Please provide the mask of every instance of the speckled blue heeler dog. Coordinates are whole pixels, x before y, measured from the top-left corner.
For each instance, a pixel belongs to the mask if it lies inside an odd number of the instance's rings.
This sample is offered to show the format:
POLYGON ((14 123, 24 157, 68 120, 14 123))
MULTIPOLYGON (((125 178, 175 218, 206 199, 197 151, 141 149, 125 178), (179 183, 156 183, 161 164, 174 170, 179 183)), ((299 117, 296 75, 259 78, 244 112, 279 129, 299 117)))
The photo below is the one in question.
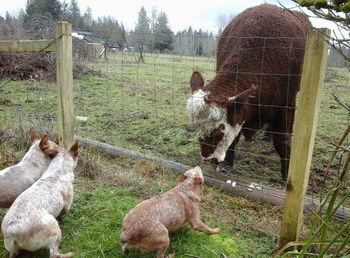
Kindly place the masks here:
POLYGON ((57 145, 53 142, 49 140, 47 134, 41 137, 34 129, 30 129, 30 138, 32 145, 19 163, 10 167, 3 169, 0 173, 0 208, 9 208, 18 196, 33 184, 37 180, 39 179, 49 166, 51 159, 57 152, 57 145))
POLYGON ((16 257, 20 250, 35 251, 42 248, 48 248, 50 251, 50 258, 68 258, 73 257, 73 253, 60 254, 58 249, 62 236, 61 230, 56 219, 59 215, 63 215, 69 211, 72 204, 73 196, 73 192, 74 170, 77 164, 78 146, 78 141, 68 150, 61 148, 57 151, 56 155, 52 160, 49 166, 40 179, 35 182, 32 186, 25 191, 17 198, 8 211, 3 220, 1 227, 3 234, 5 247, 10 253, 11 258, 16 257))
POLYGON ((189 114, 191 124, 195 127, 198 133, 202 156, 203 160, 218 164, 218 169, 233 165, 235 146, 239 140, 241 133, 248 140, 259 130, 268 129, 273 132, 273 140, 274 146, 281 159, 281 169, 282 179, 286 181, 288 169, 290 152, 290 135, 293 124, 296 95, 299 88, 307 31, 310 24, 308 18, 300 13, 291 13, 276 6, 268 4, 263 4, 246 10, 233 19, 224 30, 219 40, 217 50, 217 65, 215 78, 205 86, 203 76, 195 70, 190 81, 193 95, 187 100, 187 110, 189 114))

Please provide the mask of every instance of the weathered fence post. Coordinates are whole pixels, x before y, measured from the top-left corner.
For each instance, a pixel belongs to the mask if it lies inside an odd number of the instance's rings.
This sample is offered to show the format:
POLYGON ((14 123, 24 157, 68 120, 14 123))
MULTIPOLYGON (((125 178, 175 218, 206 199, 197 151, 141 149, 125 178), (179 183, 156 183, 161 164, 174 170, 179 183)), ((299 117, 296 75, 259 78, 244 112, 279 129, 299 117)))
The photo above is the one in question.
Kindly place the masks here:
MULTIPOLYGON (((280 238, 280 248, 289 242, 298 240, 302 225, 303 209, 308 182, 315 137, 316 126, 319 112, 320 100, 326 65, 328 46, 325 39, 320 33, 314 30, 310 30, 308 36, 306 44, 300 90, 298 94, 292 140, 292 145, 288 177, 286 187, 286 194, 283 219, 280 238)), ((324 35, 330 35, 330 29, 321 29, 324 35)))
POLYGON ((56 44, 57 80, 58 104, 58 113, 57 122, 59 141, 59 145, 66 147, 73 142, 74 132, 74 120, 73 97, 73 72, 72 49, 72 28, 70 23, 62 21, 63 22, 58 22, 56 34, 57 40, 56 44))

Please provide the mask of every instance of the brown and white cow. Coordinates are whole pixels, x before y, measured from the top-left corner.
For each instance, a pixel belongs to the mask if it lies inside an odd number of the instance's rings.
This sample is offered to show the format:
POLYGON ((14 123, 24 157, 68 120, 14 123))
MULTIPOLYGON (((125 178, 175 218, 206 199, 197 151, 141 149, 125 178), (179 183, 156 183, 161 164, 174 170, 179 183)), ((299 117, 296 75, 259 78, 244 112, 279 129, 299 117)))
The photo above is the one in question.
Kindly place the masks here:
POLYGON ((232 166, 234 158, 234 148, 242 133, 247 140, 251 138, 257 131, 267 128, 272 132, 274 146, 281 159, 281 167, 282 179, 286 180, 288 170, 290 151, 290 135, 293 124, 296 95, 299 89, 305 42, 310 23, 306 16, 299 13, 291 13, 276 6, 268 4, 263 4, 246 10, 234 18, 224 30, 219 40, 217 50, 217 66, 215 78, 205 86, 203 76, 198 71, 193 72, 190 82, 192 90, 192 95, 187 101, 187 109, 191 123, 197 131, 203 160, 219 163, 218 169, 224 165, 232 166))

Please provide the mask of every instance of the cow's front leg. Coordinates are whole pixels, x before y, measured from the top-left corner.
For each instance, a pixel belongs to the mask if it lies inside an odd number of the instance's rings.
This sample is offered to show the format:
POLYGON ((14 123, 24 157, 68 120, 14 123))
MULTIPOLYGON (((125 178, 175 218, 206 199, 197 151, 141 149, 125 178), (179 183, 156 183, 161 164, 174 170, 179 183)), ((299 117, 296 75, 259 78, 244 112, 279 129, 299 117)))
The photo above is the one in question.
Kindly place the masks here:
POLYGON ((231 170, 233 165, 234 161, 235 152, 234 151, 235 147, 239 140, 241 134, 239 134, 234 140, 227 151, 226 150, 225 158, 223 161, 219 162, 216 168, 217 173, 218 172, 222 172, 226 173, 231 170))

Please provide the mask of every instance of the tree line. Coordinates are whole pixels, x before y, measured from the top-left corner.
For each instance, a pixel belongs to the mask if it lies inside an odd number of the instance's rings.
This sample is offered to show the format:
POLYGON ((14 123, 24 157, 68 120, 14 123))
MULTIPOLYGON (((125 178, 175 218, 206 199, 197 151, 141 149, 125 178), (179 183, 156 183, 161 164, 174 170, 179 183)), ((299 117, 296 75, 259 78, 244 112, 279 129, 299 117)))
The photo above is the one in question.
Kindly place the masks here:
MULTIPOLYGON (((194 30, 190 25, 188 29, 174 33, 171 28, 166 13, 162 11, 158 12, 156 8, 152 9, 149 16, 143 6, 138 13, 138 18, 134 28, 127 32, 124 27, 123 23, 110 16, 105 16, 94 19, 92 9, 88 6, 83 13, 80 8, 77 0, 70 0, 70 2, 55 0, 27 0, 25 8, 19 11, 18 15, 12 16, 7 12, 4 17, 0 16, 0 39, 12 40, 13 39, 35 39, 54 38, 56 24, 58 20, 65 20, 71 22, 74 30, 86 31, 91 32, 92 37, 106 43, 111 46, 117 46, 121 49, 133 50, 141 53, 146 52, 164 52, 173 53, 177 55, 194 55, 215 56, 216 41, 218 36, 233 16, 220 15, 217 17, 218 35, 216 35, 211 32, 200 30, 194 30)), ((330 54, 331 63, 343 66, 344 55, 340 57, 332 50, 330 54)), ((342 42, 341 53, 348 53, 349 46, 342 42)))
POLYGON ((91 32, 93 38, 102 41, 111 46, 117 46, 124 49, 145 52, 169 52, 182 55, 199 55, 212 56, 215 51, 215 46, 216 36, 207 31, 198 30, 194 30, 190 27, 180 32, 174 33, 170 27, 168 18, 166 13, 162 11, 158 12, 156 8, 152 9, 149 16, 146 10, 143 6, 138 13, 138 19, 134 28, 127 32, 124 27, 123 23, 110 16, 105 16, 94 19, 92 9, 88 6, 83 13, 80 8, 77 0, 70 0, 70 2, 55 0, 27 0, 25 8, 20 10, 17 16, 12 16, 7 12, 4 18, 0 16, 0 39, 42 39, 55 37, 55 27, 58 20, 64 20, 72 23, 73 30, 91 32))

